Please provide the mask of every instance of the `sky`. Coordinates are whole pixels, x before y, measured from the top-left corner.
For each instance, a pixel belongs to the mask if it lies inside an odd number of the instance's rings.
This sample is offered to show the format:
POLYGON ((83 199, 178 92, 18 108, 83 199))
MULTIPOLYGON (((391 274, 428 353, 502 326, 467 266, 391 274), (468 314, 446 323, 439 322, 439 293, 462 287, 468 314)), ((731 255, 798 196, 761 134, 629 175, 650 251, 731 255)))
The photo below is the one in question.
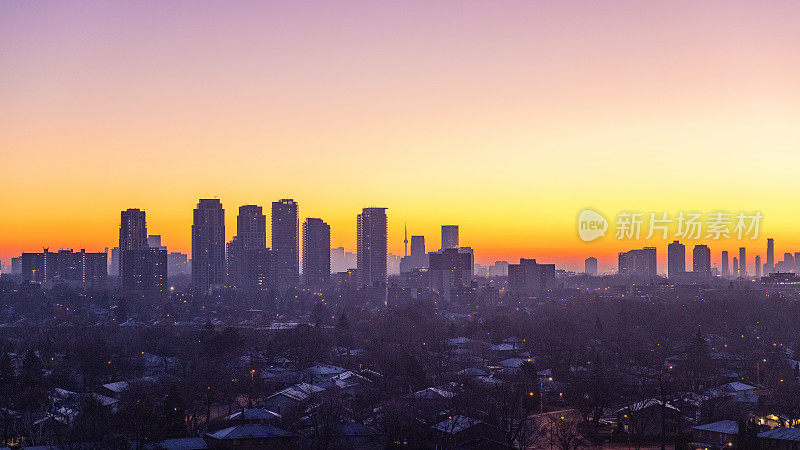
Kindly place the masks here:
POLYGON ((191 213, 199 198, 220 197, 226 210, 228 240, 235 234, 235 213, 242 204, 267 205, 286 196, 299 201, 301 217, 321 217, 332 226, 332 245, 355 249, 356 214, 365 206, 388 207, 390 251, 402 255, 403 225, 411 235, 425 234, 429 251, 439 247, 439 225, 460 224, 462 245, 473 246, 478 263, 527 257, 577 270, 587 256, 597 256, 602 271, 615 266, 617 251, 655 244, 663 260, 667 252, 664 240, 619 241, 610 235, 587 244, 578 238, 576 222, 579 211, 591 207, 611 219, 620 211, 759 211, 764 215, 759 240, 709 242, 716 265, 720 250, 748 246, 749 255, 764 254, 766 236, 775 238, 777 253, 799 250, 797 194, 800 145, 800 2, 792 1, 447 1, 141 1, 133 2, 0 0, 0 260, 7 264, 22 251, 63 248, 98 250, 116 245, 121 209, 144 208, 150 234, 160 234, 170 250, 190 252, 191 213))

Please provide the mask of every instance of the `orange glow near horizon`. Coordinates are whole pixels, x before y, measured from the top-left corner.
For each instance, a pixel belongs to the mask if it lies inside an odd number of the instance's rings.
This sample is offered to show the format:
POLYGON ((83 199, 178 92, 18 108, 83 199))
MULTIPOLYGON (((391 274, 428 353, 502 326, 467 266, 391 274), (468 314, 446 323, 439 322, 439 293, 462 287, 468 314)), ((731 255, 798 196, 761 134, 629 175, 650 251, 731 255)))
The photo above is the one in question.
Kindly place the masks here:
POLYGON ((149 234, 160 234, 170 250, 189 252, 191 215, 198 198, 219 197, 226 210, 228 239, 235 234, 235 215, 240 204, 260 204, 268 215, 272 201, 288 197, 299 201, 301 217, 321 217, 332 226, 332 245, 355 251, 355 214, 369 205, 388 207, 391 253, 402 255, 404 222, 411 235, 425 234, 428 250, 438 249, 440 224, 460 224, 462 245, 472 246, 480 263, 529 257, 577 270, 588 255, 599 258, 601 272, 616 266, 617 251, 655 244, 663 261, 667 241, 626 242, 607 237, 591 244, 579 241, 576 231, 577 213, 588 206, 612 219, 618 211, 761 211, 764 217, 759 241, 707 242, 717 265, 720 251, 748 247, 748 257, 765 256, 766 236, 775 238, 777 259, 800 248, 800 212, 794 207, 800 163, 800 45, 800 4, 795 2, 717 1, 702 2, 510 2, 501 8, 480 1, 379 3, 355 2, 270 2, 266 4, 215 2, 142 2, 134 4, 5 2, 0 7, 0 171, 0 260, 5 264, 22 251, 64 248, 95 250, 116 246, 120 211, 127 208, 146 209, 149 234))

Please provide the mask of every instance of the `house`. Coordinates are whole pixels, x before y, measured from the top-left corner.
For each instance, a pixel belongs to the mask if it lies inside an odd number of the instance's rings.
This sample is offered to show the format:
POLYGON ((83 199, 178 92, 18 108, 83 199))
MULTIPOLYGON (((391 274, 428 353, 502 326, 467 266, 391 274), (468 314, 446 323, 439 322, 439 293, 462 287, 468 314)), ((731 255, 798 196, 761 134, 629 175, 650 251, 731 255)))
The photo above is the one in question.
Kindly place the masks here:
POLYGON ((759 433, 758 437, 762 444, 762 448, 770 450, 796 450, 800 449, 800 429, 796 428, 787 428, 779 427, 765 432, 759 433))
POLYGON ((331 365, 317 364, 306 369, 303 373, 303 379, 311 383, 314 383, 328 379, 333 376, 341 374, 348 370, 338 366, 331 365))
POLYGON ((692 427, 692 442, 689 443, 689 447, 696 450, 709 449, 721 449, 730 447, 739 431, 739 427, 737 422, 732 420, 724 420, 716 422, 692 427))
POLYGON ((315 385, 327 389, 334 387, 340 389, 347 397, 354 397, 361 388, 372 383, 370 380, 362 376, 351 371, 346 371, 318 383, 315 385))
POLYGON ((385 449, 388 444, 388 435, 374 428, 355 422, 347 423, 335 423, 322 429, 307 429, 302 433, 301 442, 301 448, 323 448, 344 449, 377 450, 385 449))
POLYGON ((222 429, 205 435, 205 439, 209 449, 293 449, 299 447, 298 439, 298 435, 274 426, 266 424, 245 424, 222 429))
POLYGON ((242 409, 231 414, 224 419, 231 424, 241 424, 264 423, 278 423, 281 419, 281 415, 272 411, 265 409, 250 409, 242 408, 242 409))
POLYGON ((460 415, 453 415, 446 418, 432 427, 435 435, 436 449, 455 448, 512 448, 505 442, 505 432, 498 428, 488 424, 480 420, 460 415))
POLYGON ((679 409, 670 403, 663 403, 659 400, 655 399, 647 399, 620 409, 616 412, 618 423, 622 424, 624 430, 628 433, 637 435, 641 437, 652 437, 661 435, 661 428, 663 422, 664 430, 664 434, 668 436, 675 436, 680 433, 683 420, 683 417, 679 409))
POLYGON ((265 399, 262 406, 268 410, 284 415, 288 412, 296 410, 300 408, 314 396, 324 391, 325 388, 306 383, 300 383, 277 392, 271 395, 265 399))
POLYGON ((716 388, 711 389, 706 392, 707 396, 714 398, 725 397, 729 397, 734 400, 745 403, 756 403, 758 400, 758 395, 756 392, 756 387, 740 382, 730 382, 716 388))

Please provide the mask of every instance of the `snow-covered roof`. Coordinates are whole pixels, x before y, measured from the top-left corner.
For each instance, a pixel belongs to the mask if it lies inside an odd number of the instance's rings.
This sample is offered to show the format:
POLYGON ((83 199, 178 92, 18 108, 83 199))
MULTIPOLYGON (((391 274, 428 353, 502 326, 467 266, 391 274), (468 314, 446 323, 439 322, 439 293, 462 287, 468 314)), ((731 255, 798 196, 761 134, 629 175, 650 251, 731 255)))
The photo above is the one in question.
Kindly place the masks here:
POLYGON ((511 358, 504 360, 500 363, 503 367, 510 368, 517 368, 521 367, 524 363, 528 362, 532 362, 531 358, 524 359, 522 358, 511 358))
POLYGON ((268 420, 279 419, 281 418, 280 414, 274 412, 266 409, 260 408, 254 409, 245 409, 235 412, 228 417, 228 419, 262 420, 268 420))
POLYGON ((792 441, 800 441, 800 429, 796 428, 788 428, 778 427, 768 431, 757 434, 759 438, 763 438, 783 440, 792 441))
POLYGON ((465 337, 457 337, 448 340, 448 345, 452 346, 463 345, 470 343, 470 339, 465 337))
POLYGON ((281 395, 286 396, 295 400, 300 401, 306 400, 311 395, 325 390, 324 388, 314 385, 306 383, 300 383, 277 392, 269 397, 269 398, 281 395))
POLYGON ((423 390, 418 391, 410 395, 414 398, 426 399, 445 398, 451 398, 455 396, 453 392, 442 388, 436 387, 430 387, 423 390))
POLYGON ((731 420, 723 420, 717 422, 701 425, 693 427, 693 429, 704 431, 708 431, 727 434, 738 434, 738 422, 731 420))
MULTIPOLYGON (((654 406, 661 406, 662 402, 657 399, 648 399, 643 401, 638 402, 631 405, 618 410, 618 412, 629 411, 639 411, 654 406)), ((666 402, 666 408, 673 409, 671 410, 679 411, 679 409, 671 404, 666 402)))
POLYGON ((221 440, 226 440, 256 438, 281 437, 292 436, 290 432, 271 425, 263 424, 244 424, 222 429, 212 433, 207 433, 211 438, 221 440))

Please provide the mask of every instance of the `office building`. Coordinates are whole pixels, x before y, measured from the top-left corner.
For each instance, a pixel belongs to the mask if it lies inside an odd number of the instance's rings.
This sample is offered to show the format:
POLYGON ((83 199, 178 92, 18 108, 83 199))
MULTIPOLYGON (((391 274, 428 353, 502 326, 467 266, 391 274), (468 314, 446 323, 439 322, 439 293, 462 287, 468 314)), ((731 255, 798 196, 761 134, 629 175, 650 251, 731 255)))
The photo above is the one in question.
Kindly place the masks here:
POLYGON ((443 225, 441 228, 441 248, 442 250, 450 248, 459 248, 459 227, 456 225, 443 225))
POLYGON ((330 231, 330 226, 321 219, 317 218, 307 218, 303 224, 303 280, 305 285, 312 286, 324 286, 330 283, 331 264, 330 231))

